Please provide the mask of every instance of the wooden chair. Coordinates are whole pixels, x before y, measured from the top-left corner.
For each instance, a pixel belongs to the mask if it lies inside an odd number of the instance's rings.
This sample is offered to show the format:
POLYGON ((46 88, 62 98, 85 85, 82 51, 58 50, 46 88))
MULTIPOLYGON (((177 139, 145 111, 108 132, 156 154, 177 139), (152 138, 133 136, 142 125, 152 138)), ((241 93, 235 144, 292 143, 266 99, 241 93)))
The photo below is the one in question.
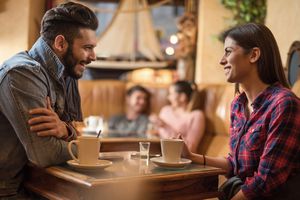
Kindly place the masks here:
POLYGON ((295 83, 300 77, 300 41, 297 41, 293 42, 288 53, 287 63, 286 65, 288 69, 288 80, 291 86, 293 86, 295 83))
POLYGON ((292 90, 300 99, 300 79, 296 80, 296 81, 293 86, 292 89, 292 90))

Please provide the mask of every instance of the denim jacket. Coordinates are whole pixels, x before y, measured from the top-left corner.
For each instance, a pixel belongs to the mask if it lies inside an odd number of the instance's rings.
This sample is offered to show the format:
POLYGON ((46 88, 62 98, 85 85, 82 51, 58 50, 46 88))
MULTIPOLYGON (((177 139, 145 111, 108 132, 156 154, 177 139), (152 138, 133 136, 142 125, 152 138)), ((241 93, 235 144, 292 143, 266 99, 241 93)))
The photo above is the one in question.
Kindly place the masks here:
MULTIPOLYGON (((39 107, 46 107, 46 97, 50 96, 52 107, 61 119, 64 113, 65 105, 66 88, 63 77, 64 66, 56 55, 43 39, 39 38, 29 52, 22 52, 14 56, 5 62, 0 68, 0 196, 11 195, 16 194, 22 181, 24 173, 24 167, 28 161, 38 166, 43 167, 62 163, 71 158, 67 149, 68 142, 51 136, 45 137, 40 137, 34 132, 30 131, 28 123, 30 116, 28 110, 39 107)), ((74 137, 77 131, 72 127, 67 127, 74 137)))

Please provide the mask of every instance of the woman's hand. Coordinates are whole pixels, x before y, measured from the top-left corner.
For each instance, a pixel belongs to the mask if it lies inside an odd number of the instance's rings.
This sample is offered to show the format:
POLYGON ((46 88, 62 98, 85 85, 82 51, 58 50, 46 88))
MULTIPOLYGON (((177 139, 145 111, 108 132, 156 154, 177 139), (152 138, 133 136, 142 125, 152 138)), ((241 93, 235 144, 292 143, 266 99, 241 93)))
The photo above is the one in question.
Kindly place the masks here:
POLYGON ((158 127, 162 127, 165 126, 165 122, 161 119, 155 114, 151 114, 149 117, 150 122, 156 126, 158 127))
POLYGON ((183 143, 182 156, 186 158, 191 159, 193 153, 190 151, 187 145, 183 139, 181 134, 179 134, 177 138, 178 139, 182 139, 183 141, 183 143))

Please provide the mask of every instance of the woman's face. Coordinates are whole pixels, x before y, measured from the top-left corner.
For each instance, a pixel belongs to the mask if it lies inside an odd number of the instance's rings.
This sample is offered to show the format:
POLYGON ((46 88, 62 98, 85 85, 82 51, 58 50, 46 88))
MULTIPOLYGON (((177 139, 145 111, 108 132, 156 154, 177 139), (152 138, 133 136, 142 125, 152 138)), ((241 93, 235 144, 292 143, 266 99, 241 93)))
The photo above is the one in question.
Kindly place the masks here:
POLYGON ((173 86, 170 86, 168 95, 168 99, 172 107, 176 107, 176 108, 181 106, 185 101, 186 103, 186 97, 185 99, 186 95, 183 93, 179 93, 176 91, 176 87, 172 85, 173 86))
POLYGON ((228 36, 225 40, 224 47, 224 51, 225 51, 223 56, 221 59, 220 64, 223 65, 224 70, 227 81, 233 83, 241 83, 245 82, 252 73, 253 70, 257 69, 253 67, 250 62, 250 53, 246 54, 244 49, 236 43, 237 42, 229 37, 228 36))

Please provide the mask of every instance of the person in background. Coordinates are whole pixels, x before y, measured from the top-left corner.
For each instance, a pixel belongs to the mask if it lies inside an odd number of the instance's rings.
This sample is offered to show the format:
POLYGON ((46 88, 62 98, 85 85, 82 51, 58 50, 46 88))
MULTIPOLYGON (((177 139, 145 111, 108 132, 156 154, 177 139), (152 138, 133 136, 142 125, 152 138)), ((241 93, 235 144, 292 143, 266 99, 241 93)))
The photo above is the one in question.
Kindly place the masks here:
POLYGON ((194 83, 193 85, 186 81, 178 81, 169 86, 169 93, 168 98, 170 105, 165 106, 160 110, 159 116, 153 115, 150 116, 150 120, 157 129, 156 133, 162 138, 177 138, 180 134, 186 143, 191 152, 196 152, 199 144, 204 134, 205 128, 205 117, 203 112, 199 109, 190 109, 191 104, 195 103, 195 101, 200 100, 195 98, 198 91, 196 86, 194 83))
POLYGON ((139 85, 136 85, 127 90, 126 99, 126 103, 127 107, 126 109, 126 113, 121 115, 113 116, 109 121, 108 127, 111 134, 116 133, 124 136, 132 134, 136 134, 139 136, 144 136, 147 130, 148 120, 148 115, 150 107, 150 101, 151 95, 149 91, 145 88, 139 85))
POLYGON ((300 165, 300 101, 290 90, 284 72, 277 43, 272 33, 265 25, 253 23, 250 23, 235 27, 225 32, 224 37, 224 54, 220 62, 223 67, 227 81, 233 83, 239 84, 242 88, 244 92, 238 94, 233 100, 231 108, 230 143, 230 152, 226 158, 220 157, 219 158, 195 154, 191 152, 185 147, 184 155, 189 158, 194 162, 221 168, 225 170, 229 179, 221 186, 220 190, 223 195, 220 199, 230 199, 234 200, 251 199, 262 199, 283 200, 300 199, 300 190, 299 192, 300 178, 299 173, 300 165))
POLYGON ((80 105, 80 97, 78 93, 77 81, 83 74, 86 65, 96 59, 93 48, 97 45, 96 30, 98 26, 98 21, 94 13, 86 7, 80 4, 69 2, 47 11, 42 19, 41 28, 41 35, 31 49, 17 54, 5 62, 0 69, 0 167, 0 199, 26 199, 26 193, 22 187, 22 182, 25 174, 24 167, 29 162, 37 166, 42 167, 59 164, 71 159, 67 149, 68 142, 76 137, 77 131, 72 125, 72 121, 82 120, 80 105))

